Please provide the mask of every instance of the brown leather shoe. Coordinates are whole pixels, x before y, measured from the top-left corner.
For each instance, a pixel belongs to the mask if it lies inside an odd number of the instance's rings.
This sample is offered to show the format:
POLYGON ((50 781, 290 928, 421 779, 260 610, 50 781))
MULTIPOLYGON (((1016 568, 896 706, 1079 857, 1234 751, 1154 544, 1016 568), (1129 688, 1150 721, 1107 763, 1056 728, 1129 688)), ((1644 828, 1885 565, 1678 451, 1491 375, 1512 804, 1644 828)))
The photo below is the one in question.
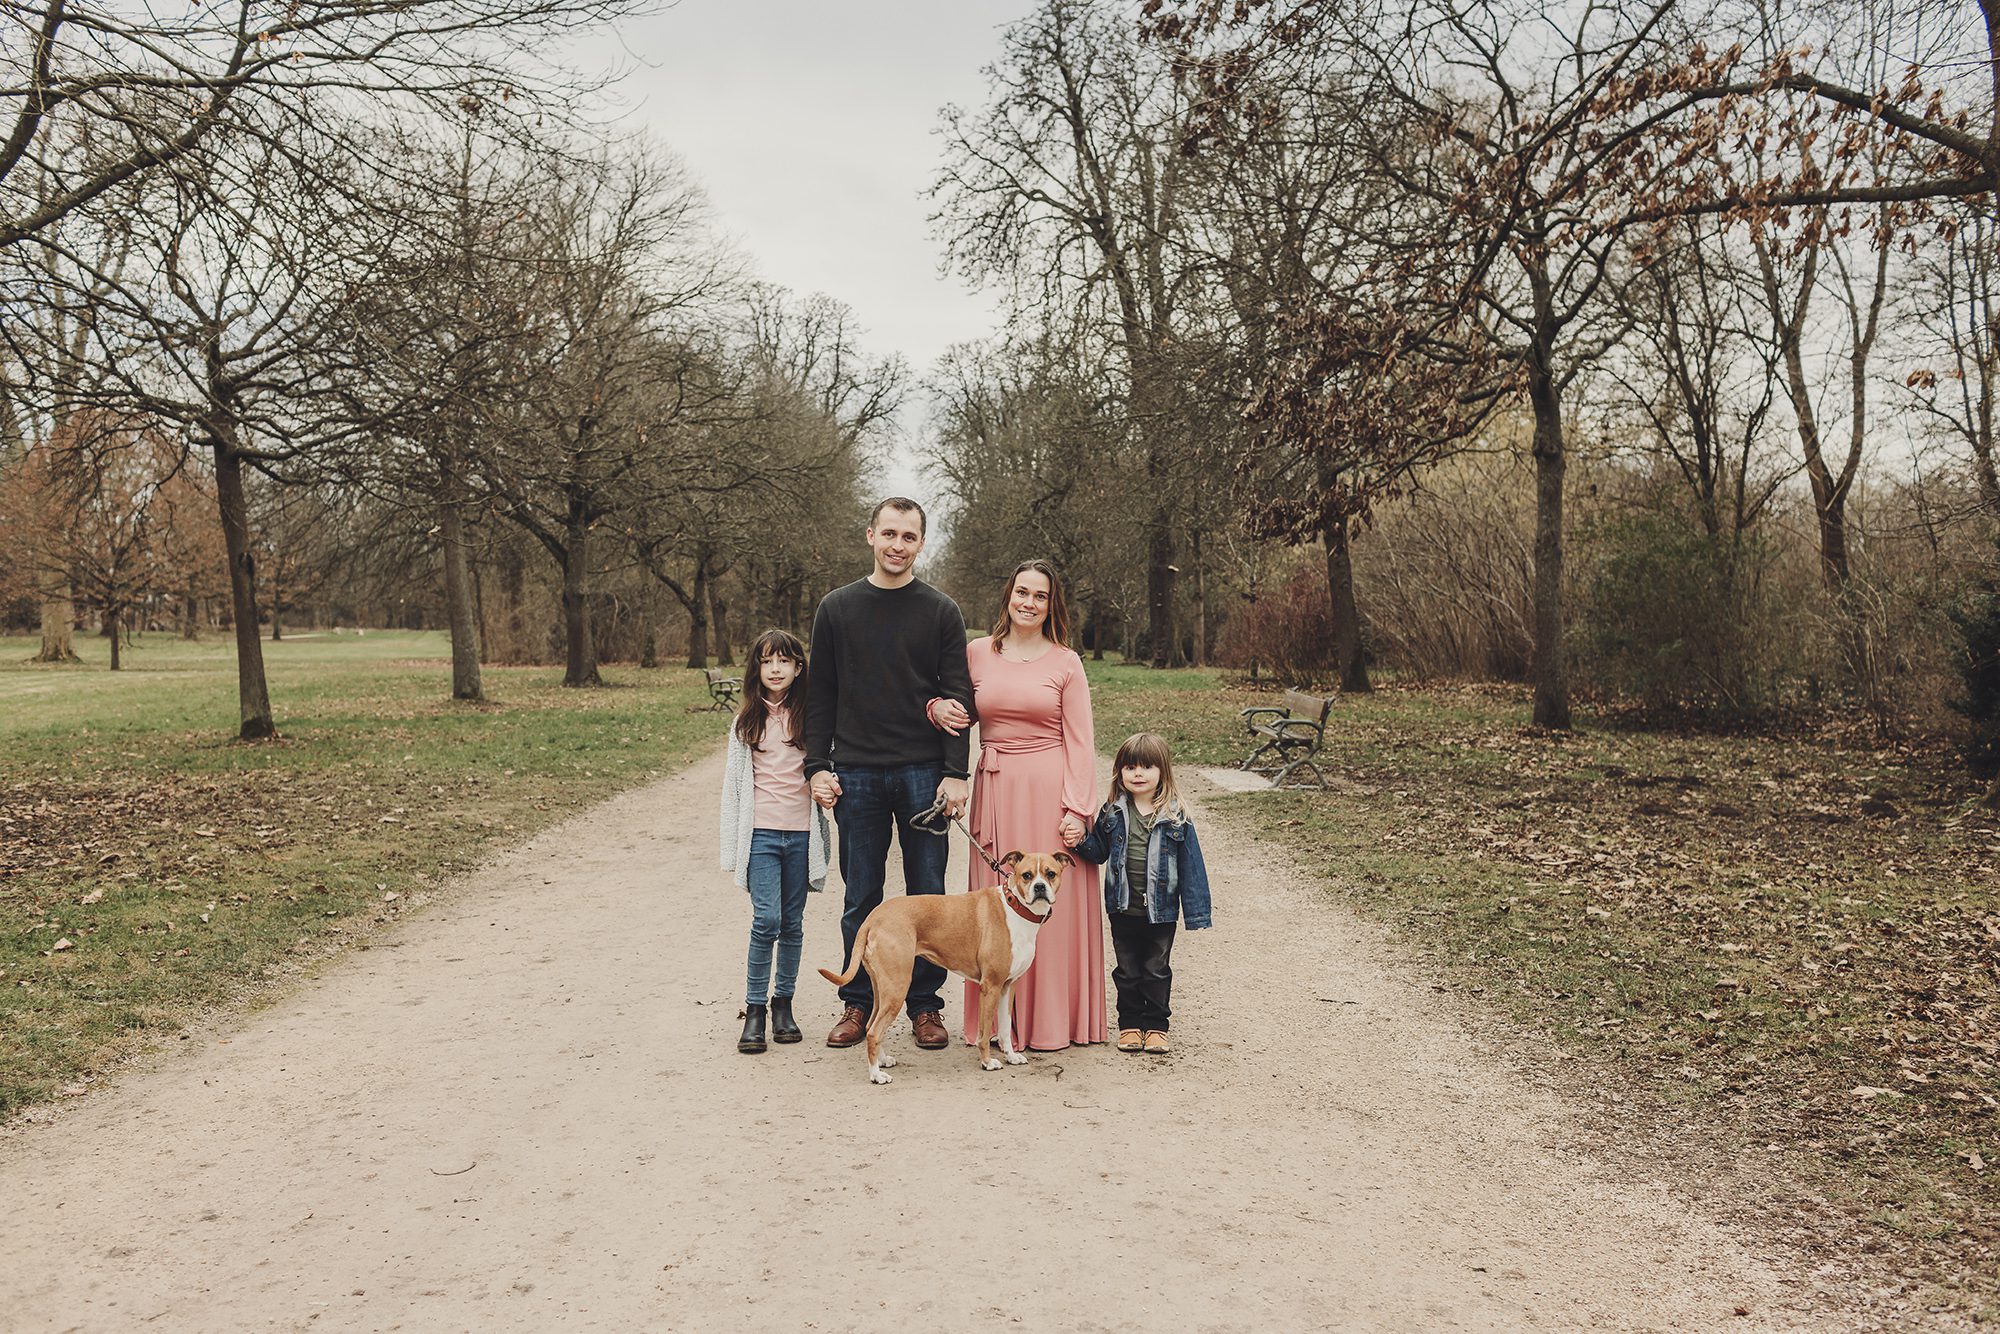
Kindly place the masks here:
POLYGON ((912 1022, 916 1044, 920 1049, 931 1050, 943 1049, 949 1045, 949 1035, 942 1021, 941 1013, 933 1011, 913 1015, 912 1022))
POLYGON ((869 1015, 857 1007, 848 1006, 827 1036, 826 1045, 835 1048, 847 1048, 858 1044, 863 1040, 869 1015))

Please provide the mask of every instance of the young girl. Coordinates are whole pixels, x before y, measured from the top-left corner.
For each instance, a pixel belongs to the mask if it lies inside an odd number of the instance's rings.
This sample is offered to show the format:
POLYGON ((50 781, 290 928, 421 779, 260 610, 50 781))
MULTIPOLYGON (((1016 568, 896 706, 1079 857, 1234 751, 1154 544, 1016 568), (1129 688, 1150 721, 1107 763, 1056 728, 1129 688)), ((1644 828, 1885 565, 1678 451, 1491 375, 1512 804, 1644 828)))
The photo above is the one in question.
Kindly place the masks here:
POLYGON ((1157 734, 1140 733, 1127 738, 1116 753, 1110 796, 1087 833, 1072 848, 1080 858, 1104 865, 1102 881, 1116 961, 1113 976, 1117 997, 1120 1052, 1169 1053, 1171 954, 1178 917, 1192 931, 1212 925, 1207 874, 1193 824, 1178 802, 1168 744, 1157 734))
POLYGON ((803 942, 803 916, 808 892, 822 889, 827 871, 828 830, 826 813, 810 801, 804 770, 804 703, 807 696, 807 651, 795 636, 775 628, 760 635, 748 656, 740 706, 730 733, 721 805, 721 864, 749 894, 752 912, 747 968, 745 1022, 737 1047, 741 1053, 762 1053, 766 1048, 767 997, 771 1036, 778 1043, 795 1043, 803 1036, 790 1010, 803 942))

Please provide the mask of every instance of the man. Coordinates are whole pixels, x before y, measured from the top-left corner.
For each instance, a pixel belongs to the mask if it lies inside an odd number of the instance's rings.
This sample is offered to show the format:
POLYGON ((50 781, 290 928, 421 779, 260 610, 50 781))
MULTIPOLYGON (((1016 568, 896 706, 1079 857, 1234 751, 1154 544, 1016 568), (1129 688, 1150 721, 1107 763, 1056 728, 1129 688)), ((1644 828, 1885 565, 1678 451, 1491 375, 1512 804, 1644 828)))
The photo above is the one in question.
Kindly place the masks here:
MULTIPOLYGON (((870 575, 827 594, 817 609, 811 639, 806 728, 806 768, 815 802, 833 811, 838 829, 838 860, 844 882, 843 959, 851 955, 857 932, 870 911, 882 901, 891 833, 901 845, 906 893, 943 893, 948 850, 947 838, 911 826, 940 797, 956 815, 966 803, 969 745, 964 729, 951 736, 932 726, 925 709, 934 697, 972 705, 962 613, 954 601, 914 576, 913 567, 925 541, 926 517, 916 501, 895 496, 878 503, 865 536, 875 561, 870 575)), ((950 1042, 941 1015, 944 968, 921 958, 914 969, 907 1005, 919 1048, 941 1049, 950 1042)), ((871 980, 863 968, 839 991, 845 1010, 827 1037, 827 1046, 848 1047, 862 1041, 873 1007, 871 980)))

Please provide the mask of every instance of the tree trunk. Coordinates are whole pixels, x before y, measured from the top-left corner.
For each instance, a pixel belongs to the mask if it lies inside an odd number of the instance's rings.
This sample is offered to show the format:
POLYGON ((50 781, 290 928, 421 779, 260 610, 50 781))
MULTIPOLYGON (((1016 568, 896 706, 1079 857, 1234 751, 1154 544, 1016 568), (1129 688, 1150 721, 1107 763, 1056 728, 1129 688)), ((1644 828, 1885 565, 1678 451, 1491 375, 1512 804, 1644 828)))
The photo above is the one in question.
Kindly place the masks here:
POLYGON ((1105 661, 1105 645, 1107 637, 1107 622, 1104 608, 1102 602, 1093 602, 1088 622, 1092 630, 1092 661, 1105 661))
POLYGON ((1991 515, 2000 519, 2000 470, 1996 470, 1995 455, 1992 445, 1984 445, 1974 442, 1975 470, 1981 496, 1991 515))
POLYGON ((120 612, 114 608, 107 610, 105 619, 110 638, 110 670, 115 672, 121 670, 122 664, 121 645, 122 641, 120 612))
POLYGON ((190 592, 183 598, 183 614, 181 628, 181 639, 188 641, 198 640, 200 612, 199 600, 190 592))
POLYGON ((697 557, 691 596, 684 602, 690 621, 687 667, 704 669, 708 666, 709 652, 708 636, 709 614, 707 563, 705 557, 697 557))
POLYGON ((1147 534, 1147 589, 1149 616, 1148 632, 1151 665, 1155 668, 1167 668, 1179 659, 1174 611, 1176 575, 1171 520, 1163 506, 1157 506, 1149 520, 1147 534))
POLYGON ((526 571, 524 558, 517 548, 509 547, 503 569, 503 584, 506 597, 507 661, 516 663, 538 661, 538 656, 527 655, 527 638, 523 604, 524 600, 526 571))
POLYGON ((717 576, 709 581, 709 599, 715 643, 717 666, 724 667, 735 665, 733 657, 728 619, 728 604, 722 590, 721 579, 717 576))
POLYGON ((57 576, 46 576, 43 581, 40 611, 41 645, 33 660, 37 662, 56 662, 71 663, 81 661, 74 648, 74 610, 67 581, 57 576))
POLYGON ((479 661, 483 664, 488 661, 490 634, 488 627, 488 615, 483 596, 483 582, 480 564, 468 561, 472 590, 472 600, 475 630, 480 648, 479 661))
POLYGON ((1529 389, 1535 417, 1533 452, 1536 465, 1536 519, 1533 592, 1534 639, 1531 675, 1534 689, 1533 722, 1550 729, 1569 729, 1571 717, 1564 646, 1563 569, 1564 563, 1563 521, 1566 462, 1559 390, 1543 356, 1537 355, 1537 364, 1530 369, 1529 389))
POLYGON ((639 665, 643 669, 655 669, 659 666, 656 623, 656 597, 649 591, 641 592, 639 610, 641 643, 639 665))
POLYGON ((252 554, 241 460, 233 450, 234 422, 211 423, 209 441, 214 457, 218 502, 223 526, 231 583, 233 628, 238 658, 240 740, 262 740, 276 735, 265 672, 255 596, 255 558, 252 554))
POLYGON ((442 488, 444 502, 440 507, 444 587, 452 663, 452 699, 466 701, 484 700, 479 634, 466 553, 463 516, 457 501, 456 482, 447 476, 442 488))
POLYGON ((1354 585, 1348 519, 1343 515, 1328 515, 1322 525, 1335 666, 1341 691, 1351 693, 1370 693, 1372 686, 1365 664, 1354 585))
POLYGON ((589 529, 581 505, 572 501, 567 526, 567 545, 564 558, 562 599, 565 613, 566 667, 563 685, 570 688, 596 687, 602 685, 591 624, 587 582, 589 547, 589 529))
POLYGON ((282 640, 282 561, 275 561, 271 573, 272 600, 271 605, 271 638, 274 643, 282 640))
POLYGON ((1203 548, 1198 528, 1192 538, 1192 553, 1194 568, 1194 580, 1193 667, 1202 668, 1208 667, 1208 628, 1209 612, 1203 548))

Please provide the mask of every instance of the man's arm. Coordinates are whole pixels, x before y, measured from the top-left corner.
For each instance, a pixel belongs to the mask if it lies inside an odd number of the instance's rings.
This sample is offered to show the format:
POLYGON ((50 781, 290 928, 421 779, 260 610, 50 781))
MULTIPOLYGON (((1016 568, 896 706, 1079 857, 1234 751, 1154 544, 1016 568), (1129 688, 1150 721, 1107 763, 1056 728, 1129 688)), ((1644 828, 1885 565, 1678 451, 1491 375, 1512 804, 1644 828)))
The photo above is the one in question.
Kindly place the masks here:
MULTIPOLYGON (((960 702, 970 716, 976 719, 972 687, 967 660, 965 629, 962 614, 956 602, 940 593, 943 603, 939 617, 939 653, 937 678, 940 696, 960 702)), ((946 777, 966 778, 969 774, 969 730, 962 729, 956 734, 946 733, 943 737, 943 772, 946 777)))
POLYGON ((828 612, 828 599, 823 599, 816 611, 811 638, 808 669, 809 681, 805 726, 805 771, 808 776, 831 768, 831 746, 838 715, 839 682, 836 617, 828 612))

